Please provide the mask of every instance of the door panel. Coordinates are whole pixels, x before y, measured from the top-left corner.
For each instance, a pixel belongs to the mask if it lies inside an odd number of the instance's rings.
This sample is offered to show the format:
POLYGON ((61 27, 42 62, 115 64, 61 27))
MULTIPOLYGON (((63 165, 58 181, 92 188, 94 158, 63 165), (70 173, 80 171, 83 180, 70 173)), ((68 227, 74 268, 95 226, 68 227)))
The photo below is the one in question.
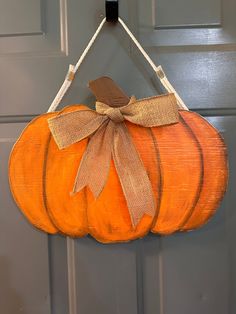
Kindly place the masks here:
MULTIPOLYGON (((195 46, 200 45, 206 45, 206 46, 222 44, 234 44, 236 35, 234 13, 236 6, 235 1, 229 0, 222 0, 192 1, 179 0, 174 2, 161 0, 148 0, 144 2, 140 0, 137 0, 138 4, 138 16, 140 24, 140 34, 147 45, 153 43, 154 46, 187 46, 191 45, 195 46)), ((221 49, 225 50, 226 46, 221 49)))
MULTIPOLYGON (((229 149, 230 169, 229 187, 225 199, 214 218, 200 230, 166 237, 152 235, 129 243, 109 245, 100 244, 90 237, 75 240, 57 236, 48 236, 30 226, 16 207, 10 194, 7 175, 7 166, 10 149, 23 128, 35 115, 45 112, 64 79, 69 63, 75 63, 95 30, 104 12, 104 1, 56 0, 26 1, 0 0, 0 163, 1 167, 0 188, 0 310, 6 314, 89 314, 93 313, 162 314, 234 314, 236 310, 236 252, 234 243, 236 219, 234 208, 235 200, 235 143, 236 129, 235 106, 236 92, 235 47, 236 31, 234 13, 236 8, 235 1, 227 0, 188 1, 138 0, 120 1, 120 13, 157 64, 162 64, 170 80, 190 108, 206 116, 220 131, 225 138, 229 149)), ((146 62, 120 27, 106 25, 81 67, 71 88, 59 107, 72 103, 83 103, 94 106, 94 98, 87 87, 88 81, 103 75, 111 76, 129 94, 140 98, 165 92, 146 62)))
POLYGON ((16 2, 15 0, 2 0, 0 4, 0 32, 1 36, 5 35, 25 34, 38 33, 42 32, 41 17, 41 12, 40 1, 34 0, 30 1, 24 0, 20 2, 16 2), (26 15, 25 12, 26 10, 32 13, 26 15))
POLYGON ((236 21, 234 17, 234 13, 236 9, 236 2, 231 0, 213 1, 186 1, 182 0, 176 1, 142 1, 138 0, 137 8, 137 26, 139 37, 146 49, 154 59, 157 64, 161 64, 174 85, 189 107, 195 109, 212 108, 235 108, 235 100, 236 96, 235 85, 236 73, 235 66, 236 21), (162 21, 166 21, 164 26, 162 21))
MULTIPOLYGON (((16 22, 6 24, 5 34, 0 37, 0 76, 1 80, 0 91, 0 116, 10 116, 35 115, 46 111, 62 83, 67 72, 69 63, 75 63, 96 29, 104 11, 104 1, 96 0, 96 7, 93 0, 80 1, 53 0, 49 1, 37 0, 42 4, 38 7, 31 5, 27 10, 27 1, 22 2, 24 7, 16 22), (13 27, 21 29, 22 20, 27 19, 30 14, 36 15, 36 21, 41 17, 41 30, 33 32, 33 26, 28 22, 24 27, 24 32, 15 33, 13 27)), ((85 61, 78 74, 79 78, 73 85, 73 89, 62 104, 70 102, 81 101, 89 97, 90 93, 87 87, 87 81, 104 73, 104 68, 108 75, 116 73, 118 68, 127 70, 127 79, 132 77, 128 74, 133 62, 129 61, 128 68, 126 63, 129 46, 129 39, 120 34, 121 29, 110 26, 105 26, 101 36, 97 39, 96 47, 85 61), (104 41, 110 42, 104 50, 104 41)), ((11 2, 4 1, 2 5, 3 13, 9 14, 9 8, 12 3, 19 5, 17 0, 11 0, 11 2)), ((131 0, 121 6, 120 12, 124 12, 123 16, 127 17, 128 7, 135 1, 131 0)), ((7 19, 12 20, 9 15, 7 19)))
POLYGON ((197 1, 193 0, 179 0, 171 2, 171 8, 170 6, 170 2, 162 0, 154 0, 155 26, 157 28, 190 27, 215 26, 220 25, 221 21, 221 0, 201 0, 197 1))

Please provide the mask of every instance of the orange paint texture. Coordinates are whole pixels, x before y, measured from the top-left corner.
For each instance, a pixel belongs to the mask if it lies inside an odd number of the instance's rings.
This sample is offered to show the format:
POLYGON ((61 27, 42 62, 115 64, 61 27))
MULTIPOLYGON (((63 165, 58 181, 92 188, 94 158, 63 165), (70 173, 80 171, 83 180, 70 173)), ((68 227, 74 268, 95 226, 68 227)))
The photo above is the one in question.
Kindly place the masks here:
POLYGON ((226 148, 222 138, 216 129, 198 114, 188 111, 179 110, 180 118, 179 123, 165 126, 150 128, 144 128, 126 121, 126 125, 150 179, 156 201, 156 217, 143 216, 136 228, 132 226, 125 198, 113 162, 111 164, 109 175, 105 187, 99 197, 95 200, 89 189, 85 188, 75 195, 71 195, 75 179, 81 159, 88 143, 88 138, 59 151, 49 130, 47 120, 58 114, 85 108, 85 106, 75 105, 67 107, 60 112, 48 113, 40 116, 33 120, 24 130, 12 150, 9 163, 9 179, 12 193, 17 204, 29 221, 38 228, 51 234, 60 233, 73 237, 81 237, 90 234, 99 241, 105 243, 127 241, 145 236, 149 232, 166 235, 178 231, 185 231, 195 229, 205 224, 215 212, 226 190, 228 173, 226 152, 226 148))

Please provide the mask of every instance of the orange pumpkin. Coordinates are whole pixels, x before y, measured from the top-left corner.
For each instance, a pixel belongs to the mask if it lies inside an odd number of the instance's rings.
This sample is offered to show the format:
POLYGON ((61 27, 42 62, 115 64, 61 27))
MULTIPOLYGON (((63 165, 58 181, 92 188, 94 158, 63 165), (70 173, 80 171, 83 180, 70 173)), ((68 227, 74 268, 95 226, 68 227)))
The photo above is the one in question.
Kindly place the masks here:
POLYGON ((88 140, 83 140, 60 151, 49 131, 47 119, 58 114, 86 108, 80 104, 67 107, 60 112, 48 113, 40 116, 33 120, 25 129, 16 143, 11 153, 9 165, 9 176, 11 189, 16 202, 30 222, 40 229, 49 233, 55 233, 59 232, 74 237, 80 237, 90 234, 99 241, 104 243, 126 241, 142 237, 150 231, 154 233, 169 234, 177 231, 194 229, 204 224, 214 213, 225 192, 228 172, 227 167, 226 149, 223 141, 217 130, 198 114, 188 111, 180 111, 180 123, 152 128, 145 128, 125 121, 133 141, 151 181, 154 195, 156 199, 157 208, 155 217, 143 216, 136 228, 132 226, 129 213, 119 180, 112 161, 108 179, 100 196, 95 200, 89 189, 85 188, 74 195, 70 195, 72 190, 77 171, 88 140))

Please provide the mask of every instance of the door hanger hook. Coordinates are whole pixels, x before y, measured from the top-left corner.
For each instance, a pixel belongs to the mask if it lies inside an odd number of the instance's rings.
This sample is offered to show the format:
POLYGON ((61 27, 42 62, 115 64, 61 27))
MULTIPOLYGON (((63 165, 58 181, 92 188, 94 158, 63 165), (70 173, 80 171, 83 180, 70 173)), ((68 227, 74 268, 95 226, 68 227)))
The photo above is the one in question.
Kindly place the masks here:
POLYGON ((106 0, 105 2, 106 20, 108 22, 116 23, 118 21, 119 13, 119 7, 118 0, 106 0))

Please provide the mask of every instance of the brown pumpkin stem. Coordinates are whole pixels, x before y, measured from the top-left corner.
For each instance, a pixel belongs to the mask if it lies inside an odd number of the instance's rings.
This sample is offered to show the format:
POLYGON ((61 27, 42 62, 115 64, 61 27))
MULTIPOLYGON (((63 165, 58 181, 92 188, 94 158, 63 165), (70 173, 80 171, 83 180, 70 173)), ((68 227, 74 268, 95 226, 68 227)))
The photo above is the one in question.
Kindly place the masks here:
POLYGON ((109 77, 101 77, 97 79, 89 82, 89 87, 95 96, 98 101, 103 102, 110 106, 115 107, 120 107, 125 105, 128 104, 128 103, 130 99, 114 81, 109 77))

